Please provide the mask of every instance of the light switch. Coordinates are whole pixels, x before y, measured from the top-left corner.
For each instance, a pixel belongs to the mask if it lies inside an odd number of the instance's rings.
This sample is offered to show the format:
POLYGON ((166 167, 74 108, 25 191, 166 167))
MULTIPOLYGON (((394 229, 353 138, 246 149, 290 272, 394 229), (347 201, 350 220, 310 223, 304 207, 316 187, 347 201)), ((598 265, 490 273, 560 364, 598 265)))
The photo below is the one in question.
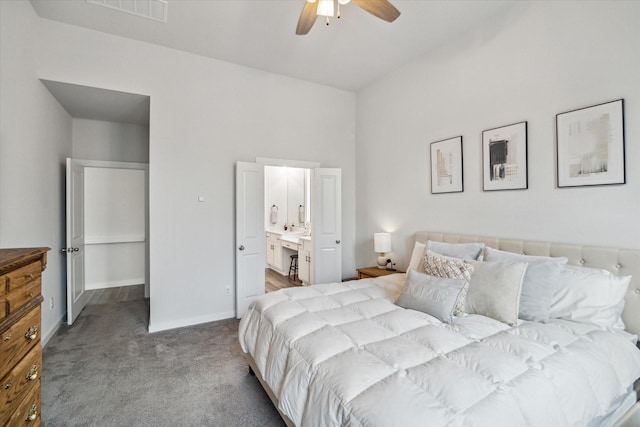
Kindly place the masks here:
POLYGON ((203 202, 205 201, 205 197, 203 196, 198 196, 198 200, 199 202, 203 202))

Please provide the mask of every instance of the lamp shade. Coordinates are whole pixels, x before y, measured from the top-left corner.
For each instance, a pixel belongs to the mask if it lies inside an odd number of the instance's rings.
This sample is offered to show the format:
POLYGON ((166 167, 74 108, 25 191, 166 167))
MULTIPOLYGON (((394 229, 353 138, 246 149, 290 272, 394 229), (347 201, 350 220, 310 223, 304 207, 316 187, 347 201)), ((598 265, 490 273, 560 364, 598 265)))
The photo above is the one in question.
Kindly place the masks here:
POLYGON ((334 0, 318 0, 317 15, 321 16, 325 16, 329 17, 334 15, 334 0))
POLYGON ((374 233, 374 251, 380 253, 391 252, 391 237, 390 233, 380 232, 382 233, 374 233))

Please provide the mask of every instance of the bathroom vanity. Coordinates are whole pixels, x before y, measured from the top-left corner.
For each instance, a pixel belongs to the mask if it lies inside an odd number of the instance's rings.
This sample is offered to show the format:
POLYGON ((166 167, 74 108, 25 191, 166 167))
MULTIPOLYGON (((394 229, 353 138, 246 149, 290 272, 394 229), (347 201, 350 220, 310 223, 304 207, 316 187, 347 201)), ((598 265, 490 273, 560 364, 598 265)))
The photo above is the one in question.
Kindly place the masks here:
POLYGON ((303 232, 283 232, 270 230, 272 231, 266 231, 266 262, 268 267, 277 272, 283 275, 288 275, 291 262, 291 255, 298 254, 298 275, 303 284, 311 284, 311 277, 312 242, 310 236, 305 236, 303 232))

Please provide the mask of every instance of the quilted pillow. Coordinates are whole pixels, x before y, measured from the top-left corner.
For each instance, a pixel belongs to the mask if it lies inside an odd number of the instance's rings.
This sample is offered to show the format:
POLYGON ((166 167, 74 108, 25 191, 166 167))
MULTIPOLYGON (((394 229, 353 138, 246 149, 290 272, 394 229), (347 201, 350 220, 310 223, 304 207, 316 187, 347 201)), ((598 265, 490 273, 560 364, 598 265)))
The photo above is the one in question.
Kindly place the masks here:
POLYGON ((508 324, 512 326, 517 324, 521 291, 527 268, 527 263, 490 262, 468 261, 474 268, 465 303, 465 311, 470 314, 480 314, 508 324))
POLYGON ((550 312, 550 317, 563 319, 592 324, 600 328, 613 331, 625 329, 621 319, 621 315, 624 308, 624 298, 631 280, 631 276, 616 276, 607 271, 573 266, 566 266, 560 271, 559 285, 553 297, 550 312))
POLYGON ((426 247, 427 249, 439 254, 455 258, 470 260, 480 260, 484 247, 484 243, 456 243, 456 244, 441 242, 437 242, 428 240, 426 247))
POLYGON ((534 256, 522 255, 486 247, 484 257, 485 261, 500 262, 523 262, 528 264, 521 292, 519 318, 525 320, 545 322, 549 320, 550 307, 554 292, 555 292, 560 271, 567 262, 567 258, 561 257, 557 258, 538 256, 534 256))
POLYGON ((456 279, 463 279, 467 284, 463 290, 461 298, 459 298, 454 311, 454 315, 461 315, 465 310, 465 302, 468 285, 473 272, 473 268, 467 261, 448 257, 437 254, 428 249, 423 259, 422 265, 424 272, 430 275, 443 278, 456 279))
POLYGON ((442 278, 420 273, 414 270, 409 270, 405 287, 396 304, 405 308, 421 311, 433 316, 446 323, 452 323, 455 308, 468 284, 464 279, 454 279, 442 278))

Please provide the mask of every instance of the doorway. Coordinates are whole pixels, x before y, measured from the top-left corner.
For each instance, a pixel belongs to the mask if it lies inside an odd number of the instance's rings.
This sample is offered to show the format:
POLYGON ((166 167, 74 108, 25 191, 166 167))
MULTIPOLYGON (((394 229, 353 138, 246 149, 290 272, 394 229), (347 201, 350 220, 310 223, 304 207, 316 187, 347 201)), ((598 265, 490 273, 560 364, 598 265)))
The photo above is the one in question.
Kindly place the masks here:
MULTIPOLYGON (((84 229, 77 227, 84 224, 84 196, 77 200, 83 201, 76 206, 78 216, 83 218, 74 231, 67 222, 67 238, 62 249, 67 255, 67 290, 72 289, 73 295, 67 298, 67 317, 69 324, 80 311, 74 310, 73 303, 87 302, 88 294, 83 294, 75 283, 84 285, 86 276, 90 286, 106 289, 128 285, 131 278, 136 282, 144 283, 144 296, 150 298, 148 207, 148 176, 150 121, 150 96, 56 81, 41 79, 41 81, 72 118, 72 158, 96 163, 80 165, 75 172, 81 184, 74 187, 75 195, 84 194, 84 170, 89 170, 89 181, 99 175, 119 175, 112 170, 128 168, 105 166, 99 162, 126 163, 139 163, 144 165, 144 209, 145 229, 142 234, 145 241, 140 243, 140 233, 127 234, 117 237, 111 236, 112 242, 107 242, 99 231, 93 234, 94 242, 89 242, 89 252, 103 252, 111 254, 94 258, 102 261, 84 267, 85 253, 84 229), (144 268, 119 276, 118 257, 130 258, 134 243, 142 247, 144 268), (113 251, 106 248, 122 249, 113 251)), ((136 293, 125 292, 125 298, 136 293)), ((71 185, 68 176, 66 185, 71 185)), ((108 182, 99 177, 98 181, 108 182)))
POLYGON ((266 255, 265 278, 265 292, 270 292, 289 287, 303 286, 303 282, 299 276, 299 255, 302 238, 310 235, 311 225, 310 218, 311 208, 310 181, 311 169, 286 166, 276 166, 264 165, 265 221, 266 255))
MULTIPOLYGON (((146 297, 149 291, 148 280, 148 172, 148 164, 67 159, 67 243, 64 250, 67 254, 67 323, 71 325, 91 298, 91 291, 118 288, 118 294, 136 294, 122 287, 143 285, 143 293, 146 297)), ((111 292, 104 297, 110 300, 117 299, 111 292)))
MULTIPOLYGON (((265 265, 268 258, 267 249, 272 248, 267 243, 268 234, 265 229, 265 197, 264 190, 265 160, 258 159, 256 163, 237 161, 235 170, 236 216, 235 226, 236 232, 236 299, 236 317, 241 318, 246 314, 252 301, 265 293, 265 265)), ((315 167, 311 174, 311 227, 309 236, 300 237, 303 247, 298 246, 299 256, 299 276, 303 283, 308 285, 337 282, 342 281, 342 245, 341 169, 315 167)), ((272 257, 281 256, 282 252, 277 251, 272 257)), ((297 162, 306 166, 311 162, 297 162)), ((270 163, 266 165, 280 165, 270 163)))

